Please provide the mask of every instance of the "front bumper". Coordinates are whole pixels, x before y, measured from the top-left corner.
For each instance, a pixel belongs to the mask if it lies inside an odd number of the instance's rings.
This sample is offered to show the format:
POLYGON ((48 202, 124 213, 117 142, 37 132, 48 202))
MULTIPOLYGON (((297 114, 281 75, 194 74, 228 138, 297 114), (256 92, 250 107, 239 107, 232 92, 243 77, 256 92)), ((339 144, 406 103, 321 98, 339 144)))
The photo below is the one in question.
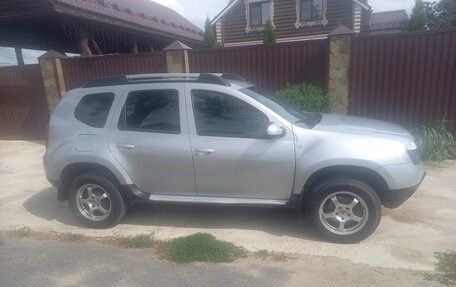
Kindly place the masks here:
POLYGON ((422 177, 420 182, 416 185, 408 188, 398 189, 392 189, 383 194, 383 202, 386 208, 396 208, 400 206, 412 196, 416 191, 425 177, 426 173, 424 173, 422 177))

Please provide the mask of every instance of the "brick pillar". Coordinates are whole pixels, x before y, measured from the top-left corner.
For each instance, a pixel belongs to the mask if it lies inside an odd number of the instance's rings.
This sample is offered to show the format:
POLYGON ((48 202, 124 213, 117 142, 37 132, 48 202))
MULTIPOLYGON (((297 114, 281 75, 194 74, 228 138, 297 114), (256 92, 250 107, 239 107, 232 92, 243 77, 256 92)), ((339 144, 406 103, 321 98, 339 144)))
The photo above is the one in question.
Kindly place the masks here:
POLYGON ((351 51, 351 44, 354 32, 345 26, 341 25, 329 34, 330 51, 329 60, 329 71, 328 92, 330 107, 331 113, 346 114, 348 109, 349 89, 349 75, 351 51))
POLYGON ((48 108, 51 114, 66 91, 65 86, 63 75, 61 62, 61 58, 66 57, 66 56, 55 51, 51 50, 42 55, 38 60, 41 68, 41 72, 43 80, 45 91, 48 108))
POLYGON ((179 41, 176 41, 171 44, 162 50, 165 52, 167 71, 169 73, 189 73, 190 71, 188 56, 188 50, 191 50, 191 48, 179 41))

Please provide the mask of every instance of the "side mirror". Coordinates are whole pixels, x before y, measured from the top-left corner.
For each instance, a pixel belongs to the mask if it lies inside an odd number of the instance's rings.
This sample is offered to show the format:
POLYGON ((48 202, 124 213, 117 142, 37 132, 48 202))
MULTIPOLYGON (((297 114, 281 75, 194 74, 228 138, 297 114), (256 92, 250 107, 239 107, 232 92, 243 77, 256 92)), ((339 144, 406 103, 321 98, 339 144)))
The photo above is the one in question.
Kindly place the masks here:
POLYGON ((270 123, 267 128, 266 131, 266 137, 270 139, 279 138, 285 136, 286 132, 286 130, 275 123, 270 123))

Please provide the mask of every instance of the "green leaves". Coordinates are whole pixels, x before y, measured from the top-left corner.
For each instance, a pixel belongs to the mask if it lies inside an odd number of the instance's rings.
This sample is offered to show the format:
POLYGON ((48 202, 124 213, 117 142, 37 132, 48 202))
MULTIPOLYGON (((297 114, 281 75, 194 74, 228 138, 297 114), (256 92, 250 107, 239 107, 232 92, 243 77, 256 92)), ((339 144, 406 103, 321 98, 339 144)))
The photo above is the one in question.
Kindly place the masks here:
POLYGON ((207 17, 205 24, 205 29, 203 37, 203 43, 205 48, 215 48, 216 46, 216 42, 214 33, 213 28, 211 24, 209 19, 207 17))
POLYGON ((440 161, 453 157, 448 147, 455 142, 455 138, 452 133, 447 130, 446 127, 448 121, 442 120, 432 127, 421 126, 411 131, 411 132, 414 137, 422 158, 424 160, 433 160, 440 161))
POLYGON ((416 0, 414 8, 413 8, 407 28, 408 31, 417 31, 424 30, 426 26, 426 21, 427 23, 425 12, 425 6, 422 0, 416 0))
POLYGON ((191 235, 177 238, 167 241, 162 242, 159 246, 159 252, 162 258, 179 263, 202 262, 212 262, 216 263, 221 262, 231 262, 239 258, 245 257, 247 253, 243 248, 235 246, 234 244, 228 242, 217 240, 213 235, 205 233, 196 233, 191 235))
POLYGON ((271 20, 268 20, 265 25, 265 27, 263 37, 263 43, 275 43, 276 41, 276 35, 274 29, 274 27, 271 20))
POLYGON ((280 97, 284 99, 291 104, 303 111, 312 112, 329 112, 329 102, 328 98, 324 89, 313 85, 307 84, 299 84, 297 85, 288 85, 286 89, 282 90, 276 92, 276 96, 280 97))
POLYGON ((428 276, 424 277, 428 280, 435 280, 447 286, 456 286, 456 252, 436 252, 435 255, 438 261, 436 265, 436 273, 425 274, 428 276))

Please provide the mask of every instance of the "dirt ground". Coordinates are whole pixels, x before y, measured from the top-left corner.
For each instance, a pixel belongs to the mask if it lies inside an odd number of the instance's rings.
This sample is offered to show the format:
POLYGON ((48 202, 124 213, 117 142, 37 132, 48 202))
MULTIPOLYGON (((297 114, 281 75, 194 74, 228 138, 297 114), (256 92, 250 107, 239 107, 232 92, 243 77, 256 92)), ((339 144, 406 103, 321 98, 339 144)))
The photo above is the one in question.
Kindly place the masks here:
POLYGON ((21 228, 25 226, 37 231, 71 232, 91 236, 134 235, 140 233, 154 233, 157 239, 168 239, 199 232, 208 232, 220 239, 228 241, 252 251, 264 249, 295 254, 300 258, 286 263, 292 279, 287 284, 291 286, 311 277, 323 278, 323 286, 346 285, 336 283, 347 282, 348 274, 360 271, 360 281, 352 286, 381 285, 386 275, 398 285, 429 286, 430 282, 422 281, 417 274, 422 271, 432 271, 435 263, 434 252, 452 250, 456 249, 456 163, 450 162, 426 166, 428 175, 415 195, 397 210, 384 209, 382 220, 378 229, 370 238, 358 244, 348 245, 339 245, 322 242, 308 229, 304 228, 294 211, 283 209, 191 206, 164 204, 156 205, 139 205, 131 208, 123 221, 115 228, 104 230, 94 230, 83 227, 73 216, 66 202, 57 202, 56 191, 46 180, 42 165, 42 158, 45 148, 41 143, 18 141, 0 141, 0 179, 2 186, 0 193, 0 230, 11 230, 21 228), (346 274, 345 279, 329 275, 328 267, 339 274, 346 274), (305 266, 306 258, 312 258, 313 264, 305 266), (308 272, 299 272, 303 266, 308 272))

